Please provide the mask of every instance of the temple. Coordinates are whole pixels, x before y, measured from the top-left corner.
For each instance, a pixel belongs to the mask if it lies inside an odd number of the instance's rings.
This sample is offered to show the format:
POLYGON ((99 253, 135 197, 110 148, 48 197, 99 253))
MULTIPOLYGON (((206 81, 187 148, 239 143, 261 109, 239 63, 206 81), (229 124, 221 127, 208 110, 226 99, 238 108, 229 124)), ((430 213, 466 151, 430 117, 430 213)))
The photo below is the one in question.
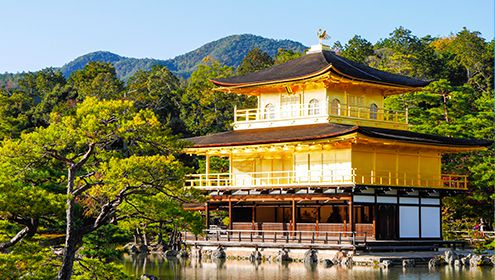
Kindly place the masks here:
POLYGON ((333 238, 364 238, 368 240, 442 240, 441 212, 442 198, 468 189, 467 174, 442 173, 441 155, 486 149, 490 141, 460 139, 410 132, 407 107, 402 111, 390 111, 384 108, 384 100, 387 96, 419 91, 430 82, 377 70, 341 57, 320 43, 312 48, 304 56, 268 69, 242 76, 213 80, 218 90, 226 93, 256 96, 258 101, 257 107, 250 109, 235 109, 232 131, 186 139, 193 144, 184 152, 194 155, 203 156, 206 160, 205 174, 189 174, 186 185, 207 193, 208 203, 196 208, 205 214, 208 229, 215 227, 211 211, 224 211, 227 223, 227 239, 242 243, 248 234, 250 242, 277 242, 277 237, 287 245, 310 236, 312 243, 326 243, 333 238), (213 172, 210 163, 213 157, 223 158, 229 162, 228 172, 220 173, 213 172))

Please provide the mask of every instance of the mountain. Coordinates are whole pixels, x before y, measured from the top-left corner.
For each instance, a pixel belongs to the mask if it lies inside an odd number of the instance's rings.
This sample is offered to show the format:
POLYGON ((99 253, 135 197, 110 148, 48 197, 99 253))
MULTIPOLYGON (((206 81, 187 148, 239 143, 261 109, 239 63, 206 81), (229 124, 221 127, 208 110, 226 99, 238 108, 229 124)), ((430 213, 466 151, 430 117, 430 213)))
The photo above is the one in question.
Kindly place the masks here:
POLYGON ((232 35, 206 44, 197 49, 168 60, 163 60, 148 58, 139 59, 120 56, 110 52, 100 51, 91 53, 81 56, 66 64, 60 68, 63 74, 67 77, 74 71, 81 69, 88 63, 92 61, 98 61, 112 63, 116 69, 117 74, 120 79, 126 80, 138 70, 149 70, 152 66, 157 65, 165 66, 175 74, 184 78, 188 78, 205 57, 211 57, 226 65, 237 67, 248 52, 253 48, 257 47, 272 56, 275 56, 279 48, 301 52, 308 48, 298 42, 287 40, 277 40, 249 34, 232 35))

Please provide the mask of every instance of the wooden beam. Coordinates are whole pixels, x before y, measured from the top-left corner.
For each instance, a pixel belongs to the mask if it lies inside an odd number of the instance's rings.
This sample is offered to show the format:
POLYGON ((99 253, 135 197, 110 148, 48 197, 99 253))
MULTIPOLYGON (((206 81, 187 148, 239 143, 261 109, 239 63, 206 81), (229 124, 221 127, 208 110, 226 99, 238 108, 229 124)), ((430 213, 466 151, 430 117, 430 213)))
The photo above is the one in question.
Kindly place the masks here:
POLYGON ((297 224, 296 220, 297 216, 296 213, 296 203, 295 199, 292 199, 292 225, 293 235, 295 235, 295 231, 297 230, 297 224))
POLYGON ((229 198, 228 212, 229 216, 229 223, 228 227, 231 231, 232 229, 232 223, 233 225, 232 220, 232 202, 229 198))
POLYGON ((209 202, 206 202, 205 205, 206 212, 205 216, 206 216, 205 218, 206 222, 205 227, 206 225, 206 229, 209 229, 210 224, 209 221, 210 221, 209 202))
POLYGON ((269 195, 271 194, 247 195, 231 196, 221 195, 215 196, 211 196, 210 201, 221 202, 228 202, 229 200, 234 202, 245 201, 255 202, 263 201, 267 202, 270 201, 290 201, 294 200, 309 201, 348 201, 352 199, 351 194, 295 194, 285 195, 275 194, 269 195))

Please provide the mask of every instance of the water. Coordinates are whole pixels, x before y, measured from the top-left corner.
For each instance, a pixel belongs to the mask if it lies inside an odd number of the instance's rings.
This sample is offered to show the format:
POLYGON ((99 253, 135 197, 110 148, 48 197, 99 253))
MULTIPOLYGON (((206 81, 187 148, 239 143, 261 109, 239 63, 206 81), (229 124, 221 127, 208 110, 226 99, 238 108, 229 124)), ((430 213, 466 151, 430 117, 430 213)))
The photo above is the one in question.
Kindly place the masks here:
POLYGON ((281 279, 330 279, 340 280, 355 279, 359 280, 376 279, 426 280, 455 279, 469 279, 490 280, 495 279, 495 268, 458 268, 445 266, 435 270, 430 270, 424 266, 420 266, 413 268, 404 269, 400 267, 394 267, 387 269, 368 267, 360 267, 346 268, 339 265, 326 268, 321 264, 311 267, 301 263, 294 263, 282 264, 265 262, 257 265, 247 261, 232 261, 214 262, 187 260, 168 260, 156 257, 140 258, 125 257, 123 261, 126 272, 138 277, 144 273, 152 274, 162 279, 218 279, 222 280, 281 279))

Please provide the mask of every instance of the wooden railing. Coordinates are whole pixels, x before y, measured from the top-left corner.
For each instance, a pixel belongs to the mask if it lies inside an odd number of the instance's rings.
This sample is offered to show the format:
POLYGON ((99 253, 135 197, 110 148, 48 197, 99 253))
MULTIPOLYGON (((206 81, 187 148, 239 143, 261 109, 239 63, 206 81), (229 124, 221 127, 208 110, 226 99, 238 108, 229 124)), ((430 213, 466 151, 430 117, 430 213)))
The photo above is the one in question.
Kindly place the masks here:
POLYGON ((315 107, 309 107, 308 105, 304 105, 289 105, 287 106, 269 109, 260 109, 256 108, 248 109, 234 109, 234 122, 239 123, 259 121, 269 121, 282 120, 304 118, 310 118, 315 117, 328 116, 328 110, 326 106, 322 105, 315 107))
POLYGON ((257 243, 302 243, 317 244, 315 243, 326 244, 332 243, 339 244, 345 244, 356 245, 357 242, 367 242, 367 234, 354 231, 305 231, 299 230, 291 231, 269 230, 259 230, 255 231, 249 230, 237 230, 211 229, 209 230, 204 230, 202 235, 193 235, 189 233, 184 233, 183 237, 185 240, 204 241, 213 241, 257 243))
POLYGON ((377 121, 388 122, 395 123, 408 124, 408 110, 402 111, 395 111, 378 108, 372 110, 371 107, 348 105, 344 104, 337 108, 332 108, 329 113, 330 116, 340 117, 344 117, 362 119, 377 121))
POLYGON ((350 105, 343 104, 334 108, 330 108, 326 105, 323 104, 318 107, 310 107, 307 105, 294 105, 269 109, 260 109, 256 108, 248 109, 239 109, 235 108, 234 113, 234 124, 239 124, 253 122, 260 122, 307 118, 328 117, 349 118, 401 124, 408 124, 408 111, 395 111, 378 108, 373 110, 369 107, 350 105))
POLYGON ((414 174, 402 172, 369 170, 371 171, 359 170, 355 168, 341 170, 295 171, 250 172, 242 173, 233 173, 197 174, 188 175, 186 179, 186 186, 207 190, 251 189, 290 188, 306 188, 310 186, 374 185, 387 186, 416 187, 446 189, 453 189, 466 190, 468 186, 467 175, 449 174, 443 174, 439 177, 426 177, 419 174, 414 174))

